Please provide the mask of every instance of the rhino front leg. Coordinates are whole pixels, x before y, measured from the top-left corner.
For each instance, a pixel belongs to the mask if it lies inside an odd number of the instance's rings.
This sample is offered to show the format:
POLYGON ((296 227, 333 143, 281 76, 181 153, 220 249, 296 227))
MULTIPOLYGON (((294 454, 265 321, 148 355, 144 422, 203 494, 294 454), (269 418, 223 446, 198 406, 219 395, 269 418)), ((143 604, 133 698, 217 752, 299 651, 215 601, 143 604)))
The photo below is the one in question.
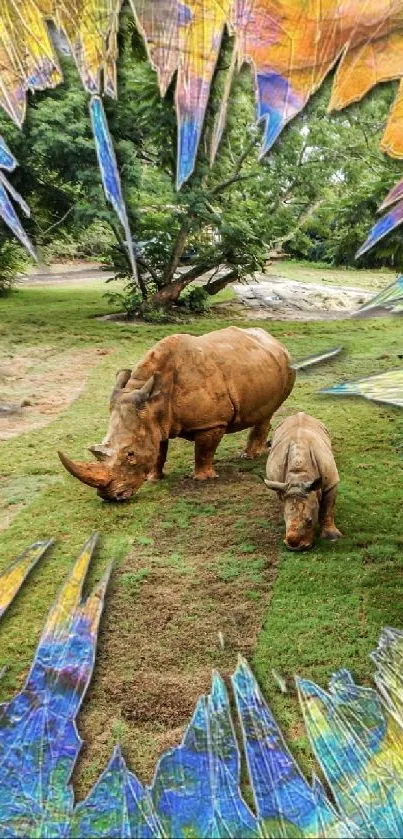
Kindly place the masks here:
POLYGON ((218 477, 213 465, 213 461, 216 450, 224 434, 224 428, 218 428, 205 431, 195 433, 195 469, 193 475, 194 479, 199 480, 205 480, 218 477))
POLYGON ((249 459, 255 458, 262 454, 267 452, 267 440, 271 424, 269 420, 256 425, 250 430, 245 451, 241 457, 249 459))
POLYGON ((337 494, 337 486, 323 495, 321 503, 320 514, 320 522, 321 530, 320 534, 321 538, 326 539, 331 541, 335 541, 343 535, 336 526, 334 519, 334 511, 337 494))
POLYGON ((155 466, 149 474, 147 479, 150 481, 157 481, 163 479, 165 476, 163 470, 167 457, 169 441, 167 440, 161 442, 158 457, 155 466))

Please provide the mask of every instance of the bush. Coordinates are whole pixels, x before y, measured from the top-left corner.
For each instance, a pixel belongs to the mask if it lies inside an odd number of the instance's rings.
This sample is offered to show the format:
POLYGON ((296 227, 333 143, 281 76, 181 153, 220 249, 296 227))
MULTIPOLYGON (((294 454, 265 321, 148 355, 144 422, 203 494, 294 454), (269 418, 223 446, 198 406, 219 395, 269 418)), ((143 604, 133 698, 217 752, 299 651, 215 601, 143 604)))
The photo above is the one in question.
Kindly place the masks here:
POLYGON ((121 292, 107 291, 104 296, 110 304, 114 305, 121 306, 128 316, 129 317, 135 316, 139 311, 143 301, 141 293, 136 283, 128 277, 127 273, 122 272, 105 281, 107 284, 112 282, 126 280, 126 284, 121 292))
POLYGON ((114 241, 114 235, 109 225, 97 219, 79 233, 77 244, 77 255, 87 257, 95 257, 100 259, 105 257, 114 241))
POLYGON ((208 311, 210 304, 210 296, 203 286, 194 286, 185 290, 181 296, 179 302, 187 309, 195 313, 202 314, 206 313, 208 311))
POLYGON ((40 252, 41 261, 46 265, 51 263, 60 261, 62 262, 72 260, 77 257, 77 243, 74 238, 73 235, 63 231, 54 237, 51 242, 41 247, 40 252))
POLYGON ((113 233, 108 225, 100 220, 96 220, 87 227, 76 232, 64 230, 55 231, 54 237, 41 248, 41 256, 46 265, 55 261, 67 261, 76 259, 95 258, 101 261, 108 261, 110 248, 114 241, 113 233))
POLYGON ((28 258, 22 248, 13 241, 6 240, 0 246, 0 296, 4 296, 11 291, 17 276, 26 266, 28 262, 28 258))
POLYGON ((110 304, 116 305, 122 308, 130 319, 138 316, 151 323, 157 324, 172 321, 172 314, 168 313, 162 306, 152 306, 143 300, 141 293, 136 284, 127 275, 121 273, 105 281, 108 283, 120 280, 128 280, 128 281, 121 292, 108 291, 104 295, 110 304))

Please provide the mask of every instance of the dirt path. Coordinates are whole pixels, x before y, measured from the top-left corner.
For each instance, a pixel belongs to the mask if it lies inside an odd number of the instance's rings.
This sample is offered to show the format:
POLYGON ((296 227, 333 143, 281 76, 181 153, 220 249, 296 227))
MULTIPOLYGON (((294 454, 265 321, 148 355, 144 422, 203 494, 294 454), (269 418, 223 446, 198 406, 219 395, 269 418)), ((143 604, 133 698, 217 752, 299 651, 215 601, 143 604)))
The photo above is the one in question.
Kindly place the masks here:
POLYGON ((32 269, 27 273, 18 277, 18 285, 28 287, 46 286, 51 287, 82 285, 87 283, 104 282, 115 274, 113 271, 107 270, 99 263, 81 262, 78 261, 73 263, 56 263, 50 266, 39 266, 32 269))
POLYGON ((262 481, 255 472, 264 468, 264 457, 252 463, 238 460, 220 462, 220 481, 198 484, 188 478, 177 481, 171 490, 172 501, 154 521, 149 537, 134 545, 121 567, 113 575, 102 627, 95 676, 79 720, 79 729, 86 745, 76 771, 75 785, 80 798, 87 792, 98 771, 109 758, 114 734, 119 736, 131 767, 142 766, 142 780, 150 781, 158 758, 165 749, 178 743, 193 713, 198 697, 210 689, 212 668, 217 667, 223 675, 233 672, 239 652, 250 657, 266 611, 277 568, 279 512, 276 504, 262 504, 265 497, 262 481))
POLYGON ((90 370, 100 361, 100 357, 108 353, 105 349, 96 349, 76 350, 69 352, 56 352, 54 348, 40 345, 26 348, 21 353, 12 353, 0 360, 0 441, 7 440, 19 435, 45 426, 54 420, 59 413, 67 408, 84 390, 90 370))

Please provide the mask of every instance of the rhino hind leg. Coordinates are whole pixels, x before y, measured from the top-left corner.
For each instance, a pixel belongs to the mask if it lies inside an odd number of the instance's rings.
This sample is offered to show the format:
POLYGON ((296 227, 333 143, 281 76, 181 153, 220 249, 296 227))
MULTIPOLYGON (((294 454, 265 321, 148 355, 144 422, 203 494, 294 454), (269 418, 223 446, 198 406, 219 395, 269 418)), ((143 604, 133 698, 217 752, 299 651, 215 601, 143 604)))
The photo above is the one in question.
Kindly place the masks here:
POLYGON ((166 477, 163 471, 167 457, 169 441, 165 440, 160 442, 160 447, 158 457, 154 467, 149 474, 147 480, 150 481, 157 481, 166 477))
POLYGON ((219 477, 213 466, 213 461, 216 450, 225 432, 225 428, 218 428, 205 431, 200 431, 195 434, 195 467, 193 475, 194 479, 199 480, 205 480, 219 477))
POLYGON ((322 539, 326 539, 330 541, 335 541, 343 535, 336 526, 334 518, 334 512, 337 494, 337 486, 323 495, 320 510, 320 528, 321 526, 320 536, 322 539))
POLYGON ((243 458, 252 459, 266 453, 269 447, 268 440, 268 436, 270 429, 270 420, 265 421, 252 427, 249 433, 245 451, 242 455, 243 458))

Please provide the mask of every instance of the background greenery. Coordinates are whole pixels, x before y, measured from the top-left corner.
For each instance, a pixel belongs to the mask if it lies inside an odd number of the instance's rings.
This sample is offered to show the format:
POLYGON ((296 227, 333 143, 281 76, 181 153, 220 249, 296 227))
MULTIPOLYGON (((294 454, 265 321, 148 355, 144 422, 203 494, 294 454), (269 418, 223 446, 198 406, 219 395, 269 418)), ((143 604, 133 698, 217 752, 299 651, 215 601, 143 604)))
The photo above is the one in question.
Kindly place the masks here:
MULTIPOLYGON (((224 138, 215 165, 209 166, 210 141, 228 68, 231 45, 229 40, 224 44, 216 72, 195 173, 178 194, 175 189, 176 151, 176 122, 172 88, 161 102, 156 75, 146 60, 144 49, 130 16, 123 14, 120 36, 119 101, 104 101, 115 146, 134 239, 144 243, 139 261, 143 295, 130 282, 122 302, 131 313, 137 310, 146 295, 155 308, 179 300, 186 286, 209 270, 225 265, 224 277, 213 277, 205 291, 214 294, 228 281, 264 267, 270 252, 282 250, 291 257, 335 265, 353 266, 355 252, 365 239, 375 219, 378 205, 401 174, 401 164, 380 153, 379 142, 395 92, 395 83, 380 86, 360 104, 338 114, 327 115, 330 81, 312 100, 302 116, 293 121, 264 161, 257 161, 262 129, 256 127, 253 79, 247 66, 234 81, 224 138), (187 254, 186 271, 178 280, 176 269, 187 254)), ((74 64, 66 56, 62 60, 65 82, 60 88, 32 97, 22 133, 0 114, 0 131, 21 163, 12 180, 32 208, 32 217, 25 224, 43 259, 100 258, 128 276, 127 256, 115 214, 105 205, 88 112, 88 98, 80 84, 74 64)), ((399 230, 360 260, 358 267, 403 267, 403 236, 399 230)), ((0 280, 15 270, 17 245, 11 245, 7 231, 0 229, 0 280)), ((200 289, 193 292, 194 307, 204 308, 200 289)))

